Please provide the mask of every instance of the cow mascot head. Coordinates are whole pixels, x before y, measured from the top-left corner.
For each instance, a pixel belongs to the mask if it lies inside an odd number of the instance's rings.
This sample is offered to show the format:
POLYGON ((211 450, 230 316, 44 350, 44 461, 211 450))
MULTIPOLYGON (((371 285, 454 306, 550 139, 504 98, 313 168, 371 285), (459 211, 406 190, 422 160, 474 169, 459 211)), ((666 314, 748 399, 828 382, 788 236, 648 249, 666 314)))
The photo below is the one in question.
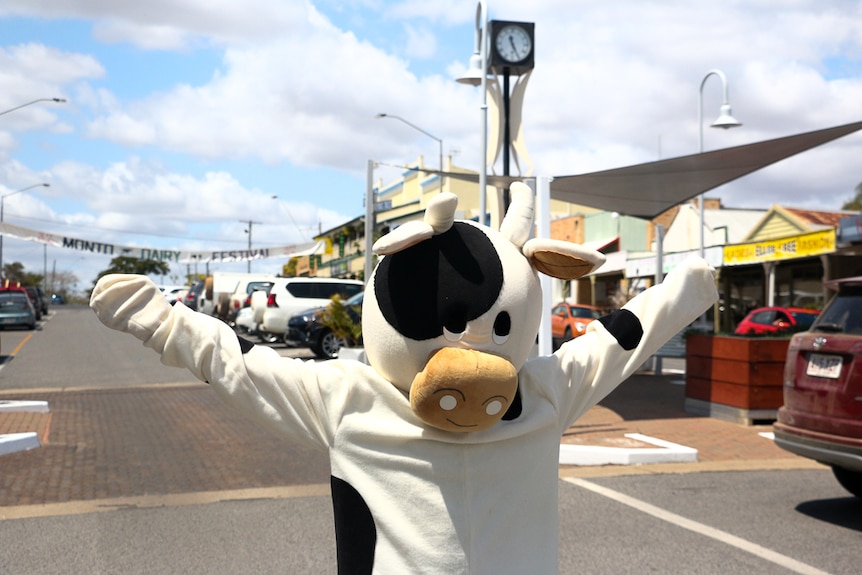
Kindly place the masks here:
POLYGON ((604 255, 572 243, 547 239, 528 239, 533 229, 533 191, 521 182, 511 186, 512 201, 499 231, 468 221, 454 220, 457 196, 441 192, 428 205, 423 220, 406 223, 374 243, 374 253, 384 256, 373 274, 363 305, 363 328, 367 357, 373 368, 409 396, 412 410, 424 423, 443 430, 461 432, 485 430, 502 419, 519 415, 518 373, 536 342, 543 302, 537 271, 560 279, 574 279, 590 273, 604 262, 604 255))

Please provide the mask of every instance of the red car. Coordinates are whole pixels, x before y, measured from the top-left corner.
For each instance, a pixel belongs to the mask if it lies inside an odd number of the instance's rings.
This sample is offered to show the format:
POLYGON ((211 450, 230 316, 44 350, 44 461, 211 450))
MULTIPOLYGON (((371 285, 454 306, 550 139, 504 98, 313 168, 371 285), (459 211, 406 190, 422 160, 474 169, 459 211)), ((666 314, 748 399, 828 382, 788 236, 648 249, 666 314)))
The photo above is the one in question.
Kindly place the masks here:
POLYGON ((775 442, 779 447, 801 456, 813 459, 831 467, 839 483, 852 494, 862 499, 862 276, 827 283, 838 291, 808 331, 795 334, 790 341, 784 372, 784 405, 779 409, 774 427, 775 442))
POLYGON ((810 327, 820 312, 812 309, 775 307, 763 307, 752 310, 737 326, 734 332, 737 335, 766 335, 789 331, 804 331, 810 327))
POLYGON ((585 305, 562 302, 553 307, 551 313, 552 339, 555 348, 565 342, 583 334, 588 324, 596 319, 600 318, 603 314, 601 308, 585 305))

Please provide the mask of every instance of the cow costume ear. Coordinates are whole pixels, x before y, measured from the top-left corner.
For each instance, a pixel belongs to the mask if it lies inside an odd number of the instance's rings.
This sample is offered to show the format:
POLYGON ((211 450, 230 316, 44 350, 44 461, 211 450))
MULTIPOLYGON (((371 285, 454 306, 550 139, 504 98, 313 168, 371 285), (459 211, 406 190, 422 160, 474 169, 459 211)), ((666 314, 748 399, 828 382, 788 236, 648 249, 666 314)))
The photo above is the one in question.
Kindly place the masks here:
POLYGON ((605 256, 600 252, 588 249, 580 245, 559 240, 534 238, 527 241, 523 248, 523 252, 534 268, 538 271, 555 278, 567 280, 580 278, 596 270, 605 262, 605 256))
POLYGON ((501 233, 521 249, 535 270, 559 279, 577 279, 594 271, 604 263, 605 257, 599 252, 587 249, 582 246, 568 242, 550 239, 528 239, 533 230, 534 218, 534 196, 531 188, 522 182, 513 182, 510 189, 512 200, 500 228, 501 233))
POLYGON ((373 244, 372 251, 378 255, 388 255, 402 251, 429 238, 446 232, 452 227, 458 200, 457 196, 446 191, 435 196, 430 200, 425 212, 423 221, 412 221, 404 224, 382 237, 373 244))

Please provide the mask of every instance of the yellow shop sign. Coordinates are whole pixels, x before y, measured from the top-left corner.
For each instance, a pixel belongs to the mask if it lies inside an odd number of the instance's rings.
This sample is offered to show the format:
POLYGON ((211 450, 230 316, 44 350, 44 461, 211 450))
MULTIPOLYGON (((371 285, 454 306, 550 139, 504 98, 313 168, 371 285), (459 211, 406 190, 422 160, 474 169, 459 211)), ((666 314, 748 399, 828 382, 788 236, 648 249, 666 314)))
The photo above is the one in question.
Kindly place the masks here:
POLYGON ((725 266, 749 264, 812 256, 835 252, 836 238, 834 229, 833 229, 774 240, 768 240, 751 243, 725 246, 723 257, 725 266))

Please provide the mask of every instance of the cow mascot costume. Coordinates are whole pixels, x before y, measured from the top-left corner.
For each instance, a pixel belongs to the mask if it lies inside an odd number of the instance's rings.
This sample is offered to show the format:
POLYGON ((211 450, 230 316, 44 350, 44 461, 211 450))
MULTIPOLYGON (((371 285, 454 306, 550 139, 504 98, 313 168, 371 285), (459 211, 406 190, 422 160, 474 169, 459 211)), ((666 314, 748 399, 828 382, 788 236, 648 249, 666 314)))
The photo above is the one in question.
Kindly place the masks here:
POLYGON ((198 379, 208 382, 227 404, 269 427, 329 453, 339 573, 446 574, 556 573, 558 536, 557 490, 560 437, 575 420, 609 393, 669 339, 717 301, 713 270, 701 259, 693 259, 670 272, 664 282, 641 293, 619 310, 590 324, 585 334, 561 346, 555 354, 529 359, 536 341, 543 304, 538 272, 569 280, 589 274, 604 262, 603 255, 568 242, 529 237, 533 228, 534 194, 525 184, 512 184, 513 201, 498 232, 470 221, 455 220, 457 197, 443 192, 430 201, 423 220, 404 224, 376 242, 373 250, 382 257, 367 285, 362 318, 367 364, 352 360, 312 361, 280 357, 275 350, 246 341, 220 320, 169 303, 149 278, 135 275, 107 275, 98 281, 89 303, 105 326, 132 334, 161 355, 164 365, 188 368, 198 379))

